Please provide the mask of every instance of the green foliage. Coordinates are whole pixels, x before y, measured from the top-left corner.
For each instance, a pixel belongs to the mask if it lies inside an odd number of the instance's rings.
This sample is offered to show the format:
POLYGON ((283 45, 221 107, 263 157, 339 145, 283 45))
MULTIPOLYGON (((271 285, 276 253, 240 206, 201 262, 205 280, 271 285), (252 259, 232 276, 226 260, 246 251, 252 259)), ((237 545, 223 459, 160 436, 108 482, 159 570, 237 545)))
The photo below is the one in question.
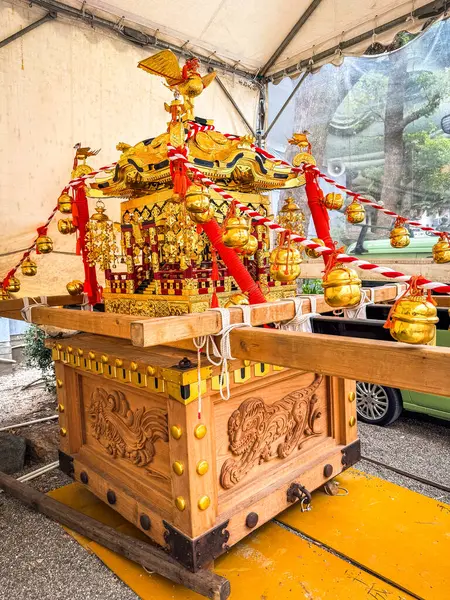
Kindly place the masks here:
POLYGON ((304 279, 302 286, 302 294, 306 294, 310 295, 315 294, 323 294, 322 280, 318 279, 304 279))
POLYGON ((37 327, 31 326, 27 331, 25 335, 25 348, 24 352, 26 357, 26 365, 33 367, 40 368, 46 389, 51 392, 55 390, 55 383, 54 364, 51 355, 51 350, 45 347, 45 341, 46 337, 44 332, 37 327))

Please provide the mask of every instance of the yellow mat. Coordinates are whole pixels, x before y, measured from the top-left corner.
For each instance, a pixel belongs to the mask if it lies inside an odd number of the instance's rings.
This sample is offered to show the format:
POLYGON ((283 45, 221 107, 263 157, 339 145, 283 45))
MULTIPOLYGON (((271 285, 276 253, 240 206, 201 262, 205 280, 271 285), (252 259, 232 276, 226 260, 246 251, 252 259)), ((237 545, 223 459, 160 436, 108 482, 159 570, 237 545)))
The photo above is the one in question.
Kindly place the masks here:
MULTIPOLYGON (((352 470, 338 478, 350 493, 345 497, 330 497, 318 492, 313 497, 314 509, 309 513, 301 513, 296 506, 282 514, 279 519, 291 527, 302 531, 341 552, 350 554, 353 559, 410 590, 427 600, 448 598, 448 580, 444 595, 442 591, 443 582, 448 576, 442 566, 450 554, 442 536, 450 512, 450 508, 438 509, 439 503, 380 480, 352 470), (432 522, 437 535, 427 534, 421 547, 420 540, 411 541, 412 536, 420 536, 420 523, 432 522), (353 534, 355 540, 347 546, 341 545, 342 539, 351 540, 353 534), (394 506, 392 514, 395 523, 389 523, 389 509, 394 506), (429 585, 419 585, 418 580, 425 578, 429 585), (413 506, 420 507, 421 514, 414 514, 413 506), (402 515, 396 502, 403 505, 404 511, 402 515), (437 562, 434 558, 440 551, 442 555, 437 562), (392 505, 386 505, 386 498, 391 498, 392 505), (420 557, 413 555, 420 549, 420 557)), ((215 572, 231 580, 232 600, 334 599, 339 600, 409 600, 414 597, 330 552, 307 541, 276 523, 269 523, 256 531, 215 562, 215 572)), ((143 600, 192 600, 200 596, 155 574, 149 574, 142 568, 78 534, 70 532, 82 545, 94 553, 143 600)), ((125 533, 144 539, 143 534, 79 484, 72 484, 51 493, 54 498, 125 533)))

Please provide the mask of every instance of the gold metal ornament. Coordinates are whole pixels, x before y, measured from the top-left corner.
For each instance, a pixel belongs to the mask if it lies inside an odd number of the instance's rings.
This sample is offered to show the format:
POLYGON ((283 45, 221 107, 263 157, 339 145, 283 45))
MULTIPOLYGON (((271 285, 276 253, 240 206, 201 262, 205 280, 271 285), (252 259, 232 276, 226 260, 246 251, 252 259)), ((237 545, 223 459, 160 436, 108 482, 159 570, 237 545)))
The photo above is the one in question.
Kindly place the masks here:
POLYGON ((322 201, 326 208, 330 210, 339 210, 343 207, 344 201, 343 197, 340 193, 331 192, 324 197, 322 201))
POLYGON ((355 199, 349 205, 346 210, 347 221, 352 224, 357 224, 363 222, 365 218, 365 209, 363 205, 355 199))
POLYGON ((202 185, 192 184, 188 189, 188 191, 185 197, 186 209, 191 213, 204 213, 209 210, 210 206, 210 196, 202 185))
POLYGON ((304 232, 305 216, 303 212, 292 197, 289 197, 284 200, 284 206, 280 209, 277 221, 279 225, 303 237, 305 236, 304 232))
POLYGON ((403 224, 404 221, 398 218, 393 228, 390 233, 390 243, 392 247, 397 248, 403 248, 408 246, 410 242, 410 237, 409 233, 407 229, 403 224))
POLYGON ((390 329, 391 336, 398 341, 413 344, 428 344, 434 340, 436 332, 436 324, 439 320, 437 316, 437 310, 435 305, 417 288, 413 288, 409 294, 399 299, 394 305, 389 316, 386 326, 390 329))
POLYGON ((249 242, 251 222, 245 217, 238 217, 234 216, 227 219, 225 223, 225 233, 223 237, 223 242, 226 246, 234 248, 242 248, 249 242))
POLYGON ((190 213, 190 218, 194 223, 199 224, 208 223, 214 217, 215 211, 213 206, 209 206, 211 207, 206 211, 202 213, 190 213))
POLYGON ((291 242, 283 240, 282 244, 271 252, 269 259, 270 265, 270 275, 274 280, 282 282, 290 282, 295 280, 300 274, 301 270, 300 266, 302 262, 301 254, 299 250, 293 246, 291 242))
POLYGON ((186 507, 186 502, 184 498, 185 497, 179 496, 175 499, 175 504, 178 510, 180 511, 184 511, 186 507))
POLYGON ((36 262, 32 260, 29 257, 22 262, 21 269, 23 275, 26 276, 35 276, 37 272, 37 266, 36 262))
POLYGON ((210 498, 206 495, 205 495, 198 499, 198 508, 203 511, 204 510, 205 510, 209 507, 211 502, 210 498))
POLYGON ((450 262, 450 243, 449 238, 446 234, 440 237, 438 242, 434 245, 432 249, 434 262, 438 264, 442 264, 450 262))
POLYGON ((116 237, 114 225, 105 212, 105 206, 103 202, 99 200, 95 208, 95 212, 91 217, 86 226, 86 246, 88 250, 88 261, 91 267, 96 265, 103 271, 108 270, 115 266, 119 255, 119 249, 116 241, 116 237))
MULTIPOLYGON (((320 253, 313 249, 305 247, 305 252, 306 256, 312 259, 316 259, 321 257, 321 253, 320 253)), ((312 238, 312 241, 322 246, 326 246, 322 239, 316 238, 312 238)))
POLYGON ((253 256, 258 249, 258 240, 255 236, 251 234, 247 243, 241 248, 240 247, 239 253, 245 256, 253 256))
POLYGON ((324 299, 328 305, 335 309, 342 308, 350 308, 358 305, 361 300, 361 280, 359 279, 355 270, 338 263, 323 277, 324 299))
POLYGON ((53 242, 51 238, 49 236, 45 235, 41 235, 37 238, 36 243, 36 247, 39 253, 43 254, 47 254, 53 251, 53 242))
POLYGON ((20 289, 20 283, 19 279, 14 276, 13 276, 9 278, 8 284, 4 288, 7 292, 12 293, 18 292, 20 289))
POLYGON ((77 230, 77 228, 73 223, 72 219, 68 218, 64 219, 59 219, 57 224, 58 230, 61 234, 66 235, 75 233, 77 230))
POLYGON ((232 295, 229 299, 225 304, 225 308, 229 308, 233 306, 248 305, 249 305, 249 301, 247 296, 243 294, 238 293, 233 295, 232 295))
POLYGON ((70 195, 66 192, 63 192, 58 199, 58 209, 61 213, 65 213, 67 214, 72 213, 72 199, 70 195))
POLYGON ((83 293, 84 285, 81 281, 77 280, 73 280, 66 285, 66 288, 69 294, 73 296, 80 295, 83 293))
POLYGON ((0 290, 0 301, 4 301, 12 299, 9 293, 5 288, 1 287, 0 290))

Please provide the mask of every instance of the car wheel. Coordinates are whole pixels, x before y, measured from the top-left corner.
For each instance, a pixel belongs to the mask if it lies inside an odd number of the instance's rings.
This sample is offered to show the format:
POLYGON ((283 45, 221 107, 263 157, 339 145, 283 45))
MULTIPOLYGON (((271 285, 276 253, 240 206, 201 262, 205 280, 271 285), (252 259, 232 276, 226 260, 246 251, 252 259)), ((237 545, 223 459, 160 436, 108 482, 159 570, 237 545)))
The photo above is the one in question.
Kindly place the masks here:
POLYGON ((387 425, 393 423, 400 415, 402 411, 402 403, 400 391, 396 389, 375 384, 363 382, 357 382, 356 387, 356 392, 357 412, 359 420, 366 423, 377 425, 387 425))

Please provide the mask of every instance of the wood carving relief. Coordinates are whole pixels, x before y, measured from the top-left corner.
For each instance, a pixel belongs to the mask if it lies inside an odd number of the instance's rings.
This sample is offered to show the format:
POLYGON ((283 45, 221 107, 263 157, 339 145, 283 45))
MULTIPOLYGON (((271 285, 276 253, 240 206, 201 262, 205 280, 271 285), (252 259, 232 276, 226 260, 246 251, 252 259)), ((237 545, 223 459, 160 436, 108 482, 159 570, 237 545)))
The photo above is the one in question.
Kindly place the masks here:
POLYGON ((144 407, 131 410, 125 395, 119 391, 108 392, 99 386, 92 394, 91 401, 88 414, 93 435, 113 458, 124 458, 139 467, 147 467, 153 460, 155 453, 155 444, 156 440, 168 441, 168 427, 167 414, 162 408, 153 408, 148 410, 144 407))
POLYGON ((315 430, 315 421, 320 418, 321 414, 318 409, 314 408, 318 398, 315 393, 323 380, 322 376, 316 375, 313 383, 309 386, 291 393, 271 405, 267 405, 261 398, 250 398, 244 401, 232 414, 228 422, 228 428, 229 448, 236 459, 232 458, 226 460, 221 469, 220 482, 223 488, 228 489, 237 483, 257 464, 269 461, 277 457, 283 459, 290 455, 295 448, 300 449, 306 440, 321 434, 315 430))

